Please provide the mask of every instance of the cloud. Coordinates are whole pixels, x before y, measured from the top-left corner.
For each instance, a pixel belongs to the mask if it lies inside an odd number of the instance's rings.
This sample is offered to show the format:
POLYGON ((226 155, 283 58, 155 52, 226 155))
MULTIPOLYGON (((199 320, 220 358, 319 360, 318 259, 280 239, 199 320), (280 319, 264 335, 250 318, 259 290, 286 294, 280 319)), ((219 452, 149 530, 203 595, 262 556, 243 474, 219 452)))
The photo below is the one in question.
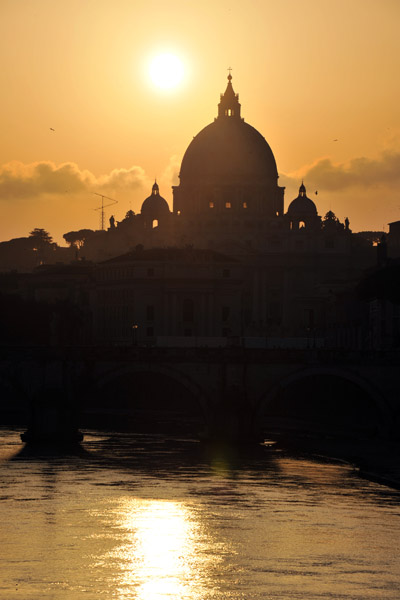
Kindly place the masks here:
POLYGON ((114 169, 109 175, 105 175, 98 178, 96 185, 101 188, 114 189, 135 189, 149 186, 149 181, 143 169, 138 166, 133 166, 128 169, 114 169))
POLYGON ((364 157, 355 158, 346 163, 333 163, 330 158, 320 158, 311 165, 303 167, 296 172, 281 177, 279 182, 285 185, 291 185, 304 179, 306 184, 321 190, 332 191, 343 190, 356 187, 368 188, 380 186, 389 188, 395 184, 400 184, 400 152, 393 150, 388 150, 381 153, 378 159, 372 159, 364 157))
POLYGON ((36 198, 43 195, 58 195, 71 194, 95 190, 99 191, 122 190, 129 191, 149 185, 143 168, 137 166, 133 166, 127 169, 114 169, 110 174, 97 177, 87 170, 82 170, 74 163, 65 163, 57 165, 49 161, 44 161, 28 164, 14 161, 0 167, 0 200, 27 198, 36 198))
POLYGON ((169 186, 174 186, 179 184, 179 176, 180 168, 182 160, 182 157, 177 155, 172 155, 169 160, 168 164, 161 176, 161 180, 165 182, 169 186))

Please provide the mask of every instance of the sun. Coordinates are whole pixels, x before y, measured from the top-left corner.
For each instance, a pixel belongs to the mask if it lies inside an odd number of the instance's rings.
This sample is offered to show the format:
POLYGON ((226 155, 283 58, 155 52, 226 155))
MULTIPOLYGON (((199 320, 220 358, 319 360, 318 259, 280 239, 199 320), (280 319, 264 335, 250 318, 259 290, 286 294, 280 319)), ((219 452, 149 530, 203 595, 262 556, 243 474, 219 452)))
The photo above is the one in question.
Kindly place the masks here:
POLYGON ((175 55, 170 53, 162 53, 153 58, 150 64, 149 72, 152 82, 158 87, 162 89, 167 90, 174 88, 180 84, 184 75, 184 69, 182 61, 175 55))

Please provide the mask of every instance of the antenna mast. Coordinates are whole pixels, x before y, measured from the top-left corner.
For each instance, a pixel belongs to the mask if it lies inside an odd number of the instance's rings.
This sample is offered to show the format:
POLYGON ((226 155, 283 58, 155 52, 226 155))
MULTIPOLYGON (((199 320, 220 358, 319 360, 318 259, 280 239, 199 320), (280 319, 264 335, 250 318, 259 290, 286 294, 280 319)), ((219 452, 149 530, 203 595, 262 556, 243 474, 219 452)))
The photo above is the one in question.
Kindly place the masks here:
POLYGON ((100 227, 103 232, 104 229, 104 208, 111 206, 117 203, 118 203, 118 201, 109 197, 105 196, 105 195, 93 192, 93 194, 94 194, 101 197, 101 206, 94 209, 92 210, 99 211, 100 211, 100 227), (104 205, 104 199, 107 199, 113 201, 108 204, 104 205))

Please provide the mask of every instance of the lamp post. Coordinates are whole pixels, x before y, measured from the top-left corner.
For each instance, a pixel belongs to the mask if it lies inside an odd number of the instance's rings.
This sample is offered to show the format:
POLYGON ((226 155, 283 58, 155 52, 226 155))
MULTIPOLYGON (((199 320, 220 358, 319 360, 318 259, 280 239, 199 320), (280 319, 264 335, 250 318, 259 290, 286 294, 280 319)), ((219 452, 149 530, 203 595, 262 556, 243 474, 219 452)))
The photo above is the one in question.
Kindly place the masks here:
POLYGON ((133 324, 132 327, 132 346, 136 347, 137 345, 137 334, 138 324, 133 324))

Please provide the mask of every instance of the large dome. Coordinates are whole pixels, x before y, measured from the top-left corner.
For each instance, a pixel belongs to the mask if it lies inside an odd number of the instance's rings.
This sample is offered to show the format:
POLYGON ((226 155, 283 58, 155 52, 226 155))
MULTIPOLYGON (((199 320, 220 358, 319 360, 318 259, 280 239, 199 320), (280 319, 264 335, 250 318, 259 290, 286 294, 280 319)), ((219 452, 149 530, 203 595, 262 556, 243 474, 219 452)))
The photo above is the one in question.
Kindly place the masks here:
POLYGON ((270 147, 264 138, 256 129, 244 122, 240 115, 241 106, 238 95, 234 92, 231 81, 233 76, 229 75, 226 91, 221 96, 218 108, 218 116, 214 122, 204 128, 192 141, 187 149, 182 161, 180 175, 180 184, 196 185, 259 184, 270 186, 276 186, 278 177, 275 159, 270 147))
POLYGON ((278 176, 275 159, 271 149, 264 137, 254 128, 246 123, 240 118, 229 117, 219 118, 204 128, 192 141, 187 149, 182 161, 180 175, 180 184, 214 184, 219 185, 241 183, 256 183, 276 185, 278 176))

